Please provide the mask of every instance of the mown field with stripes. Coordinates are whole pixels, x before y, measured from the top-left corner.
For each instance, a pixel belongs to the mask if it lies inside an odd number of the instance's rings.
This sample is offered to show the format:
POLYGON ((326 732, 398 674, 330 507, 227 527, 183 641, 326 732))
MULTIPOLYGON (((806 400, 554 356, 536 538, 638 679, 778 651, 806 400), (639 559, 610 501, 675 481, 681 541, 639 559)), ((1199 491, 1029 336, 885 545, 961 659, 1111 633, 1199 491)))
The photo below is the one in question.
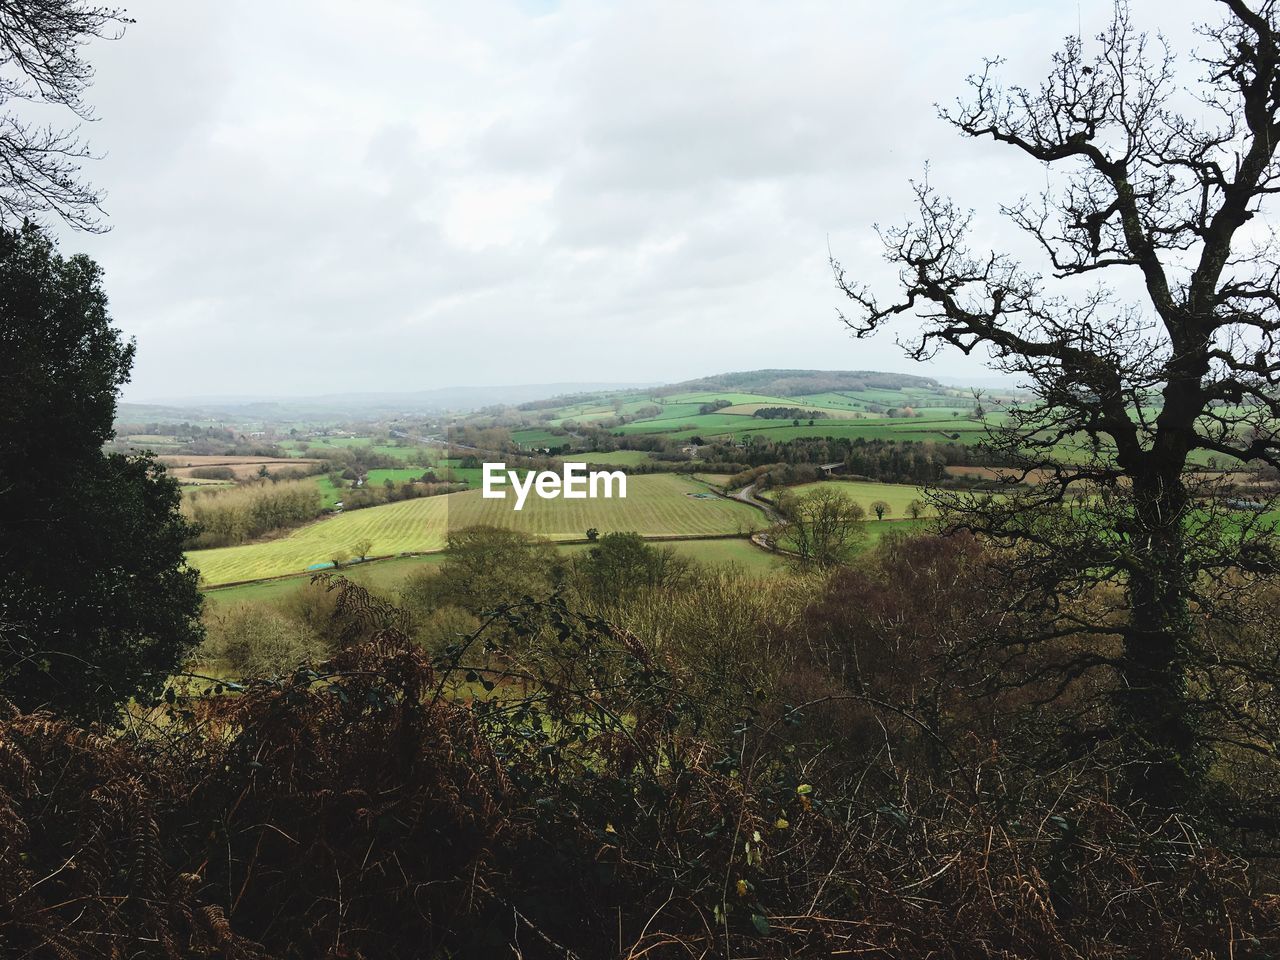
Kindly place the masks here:
POLYGON ((285 536, 265 542, 189 552, 188 560, 208 585, 241 581, 299 572, 330 560, 336 552, 351 551, 360 540, 371 542, 370 555, 379 556, 444 548, 449 531, 480 524, 513 528, 554 540, 581 539, 590 527, 600 532, 633 531, 650 536, 732 535, 764 526, 764 517, 745 504, 709 496, 705 484, 671 473, 628 477, 628 495, 625 499, 543 500, 531 494, 520 513, 513 510, 514 500, 483 499, 478 491, 411 500, 344 513, 295 530, 285 536))

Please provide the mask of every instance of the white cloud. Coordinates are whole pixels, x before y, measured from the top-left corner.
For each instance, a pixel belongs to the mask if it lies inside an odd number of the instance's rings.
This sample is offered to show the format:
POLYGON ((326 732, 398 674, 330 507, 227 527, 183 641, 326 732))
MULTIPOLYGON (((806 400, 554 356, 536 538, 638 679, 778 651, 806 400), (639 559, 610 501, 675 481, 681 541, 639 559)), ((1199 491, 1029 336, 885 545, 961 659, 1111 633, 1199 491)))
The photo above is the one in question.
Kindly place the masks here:
MULTIPOLYGON (((116 322, 140 341, 132 396, 423 388, 456 384, 600 379, 659 380, 764 366, 908 369, 890 338, 853 344, 835 320, 836 296, 825 262, 828 245, 861 276, 889 284, 870 226, 899 219, 910 205, 906 182, 932 160, 935 180, 991 218, 997 202, 1036 185, 1040 172, 995 147, 960 140, 934 116, 933 102, 950 100, 984 54, 1006 54, 1011 75, 1034 81, 1061 35, 1077 29, 1076 5, 944 1, 927 4, 598 0, 453 3, 371 0, 364 3, 137 0, 129 10, 138 22, 122 41, 93 48, 100 76, 92 97, 102 119, 87 132, 107 157, 90 172, 108 191, 113 232, 103 237, 67 236, 64 247, 88 250, 104 264, 116 322)), ((1187 22, 1188 13, 1146 0, 1136 14, 1152 26, 1187 22)), ((1105 22, 1111 4, 1089 0, 1078 11, 1086 33, 1105 22)), ((975 372, 952 358, 938 373, 975 372)))

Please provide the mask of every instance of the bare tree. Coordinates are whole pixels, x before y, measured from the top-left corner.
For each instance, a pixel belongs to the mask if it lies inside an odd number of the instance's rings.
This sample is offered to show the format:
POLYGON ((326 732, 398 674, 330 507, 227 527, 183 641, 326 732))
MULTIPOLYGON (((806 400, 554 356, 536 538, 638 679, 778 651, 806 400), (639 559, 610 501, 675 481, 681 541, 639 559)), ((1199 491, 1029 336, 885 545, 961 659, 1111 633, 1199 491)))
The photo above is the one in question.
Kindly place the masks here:
POLYGON ((117 38, 129 21, 120 10, 74 0, 0 0, 0 221, 21 221, 50 211, 75 228, 96 232, 101 230, 101 193, 81 178, 81 163, 92 156, 78 131, 78 123, 93 120, 93 113, 82 97, 93 76, 93 69, 81 56, 83 46, 94 38, 117 38), (77 121, 70 129, 30 122, 19 115, 23 103, 67 109, 77 121))
POLYGON ((866 513, 861 506, 837 490, 820 487, 799 497, 787 493, 780 497, 778 507, 785 521, 773 534, 774 541, 786 541, 801 564, 824 569, 847 562, 865 535, 862 523, 866 513))
POLYGON ((881 233, 888 259, 899 266, 904 295, 886 304, 832 261, 839 287, 857 307, 843 320, 863 338, 901 314, 918 316, 922 327, 907 352, 922 361, 943 347, 988 354, 997 368, 1020 376, 1039 401, 1010 408, 987 441, 1032 489, 1003 498, 948 496, 939 503, 953 526, 970 528, 1007 547, 1041 603, 1044 641, 1071 639, 1072 657, 1059 665, 1063 680, 1103 672, 1117 703, 1098 733, 1122 744, 1137 770, 1130 782, 1148 798, 1175 801, 1202 773, 1211 739, 1208 691, 1222 662, 1207 647, 1204 623, 1229 614, 1231 594, 1278 569, 1273 525, 1260 513, 1234 511, 1214 481, 1193 473, 1199 457, 1279 467, 1280 251, 1261 214, 1267 196, 1280 190, 1280 41, 1275 4, 1220 0, 1224 20, 1199 29, 1209 50, 1196 55, 1204 76, 1191 98, 1182 95, 1170 50, 1135 30, 1123 3, 1091 52, 1075 37, 1053 58, 1049 78, 1036 90, 998 85, 994 60, 970 80, 970 95, 941 115, 965 136, 993 139, 1046 166, 1049 187, 1037 199, 1024 198, 1002 210, 1042 251, 1048 270, 1029 267, 1002 253, 974 251, 968 240, 971 216, 925 182, 914 185, 920 218, 881 233), (1123 585, 1121 601, 1102 609, 1059 602, 1103 583, 1123 585), (1143 295, 1128 301, 1105 282, 1128 275, 1139 279, 1143 295))

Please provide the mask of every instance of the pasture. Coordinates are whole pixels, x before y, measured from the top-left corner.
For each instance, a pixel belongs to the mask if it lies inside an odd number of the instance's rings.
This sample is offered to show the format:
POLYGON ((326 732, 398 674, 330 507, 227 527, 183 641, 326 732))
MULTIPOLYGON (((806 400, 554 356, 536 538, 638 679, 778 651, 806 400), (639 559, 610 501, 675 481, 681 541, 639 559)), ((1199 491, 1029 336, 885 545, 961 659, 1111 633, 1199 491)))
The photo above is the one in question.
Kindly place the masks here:
POLYGON ((303 439, 293 439, 282 442, 278 445, 292 457, 302 457, 309 448, 322 457, 327 450, 335 451, 359 447, 370 447, 375 453, 392 458, 413 462, 420 462, 431 455, 430 448, 410 441, 394 442, 368 436, 357 437, 319 437, 303 439))
POLYGON ((612 452, 596 451, 582 451, 557 458, 565 462, 580 462, 592 465, 617 466, 633 466, 653 462, 647 451, 621 450, 612 452))
POLYGON ((560 446, 571 442, 572 438, 566 435, 557 435, 544 428, 536 428, 513 431, 511 435, 514 442, 525 449, 560 446))
MULTIPOLYGON (((785 559, 753 545, 747 538, 726 538, 713 540, 658 542, 655 546, 672 549, 679 555, 709 567, 734 565, 751 575, 770 575, 786 569, 785 559)), ((420 571, 433 569, 444 561, 446 554, 440 552, 410 557, 397 557, 357 564, 341 569, 338 574, 383 595, 394 596, 409 576, 420 571)), ((287 598, 310 583, 310 574, 204 590, 206 615, 216 616, 235 604, 272 602, 287 598)), ((566 557, 583 555, 592 545, 585 543, 561 544, 558 549, 566 557)))
MULTIPOLYGON (((927 505, 922 488, 910 485, 832 479, 782 488, 791 495, 800 496, 819 488, 835 490, 861 505, 874 521, 870 506, 873 501, 881 500, 888 504, 890 512, 886 514, 886 519, 904 517, 907 505, 913 500, 919 500, 927 505)), ((775 501, 780 492, 775 489, 763 493, 762 498, 775 501)), ((932 509, 926 509, 925 516, 932 516, 932 509)))
POLYGON ((480 524, 513 528, 554 540, 578 539, 591 527, 601 532, 634 531, 646 536, 725 535, 745 532, 764 525, 762 514, 747 505, 719 498, 699 498, 691 495, 706 492, 705 486, 687 477, 670 474, 654 474, 629 478, 627 499, 543 500, 532 496, 520 513, 513 509, 514 499, 483 499, 478 490, 406 501, 343 513, 294 530, 280 538, 259 543, 189 552, 188 562, 200 571, 206 584, 228 583, 298 572, 329 561, 335 552, 350 551, 357 542, 369 540, 373 556, 442 549, 449 531, 480 524))
MULTIPOLYGON (((392 593, 400 587, 406 577, 419 570, 434 568, 444 559, 443 552, 411 557, 398 557, 352 565, 337 571, 340 575, 371 590, 385 594, 392 593)), ((283 599, 309 584, 312 575, 307 574, 292 577, 206 590, 204 594, 206 613, 216 615, 234 604, 263 602, 283 599)))

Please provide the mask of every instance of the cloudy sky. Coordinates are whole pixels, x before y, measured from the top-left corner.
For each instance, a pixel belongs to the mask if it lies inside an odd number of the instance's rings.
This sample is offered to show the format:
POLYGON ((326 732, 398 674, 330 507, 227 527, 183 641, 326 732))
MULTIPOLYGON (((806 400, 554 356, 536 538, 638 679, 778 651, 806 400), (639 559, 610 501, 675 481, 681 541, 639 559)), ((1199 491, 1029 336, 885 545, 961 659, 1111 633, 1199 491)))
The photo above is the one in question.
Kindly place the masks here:
MULTIPOLYGON (((561 381, 667 381, 759 366, 912 370, 890 337, 853 342, 834 316, 840 303, 826 261, 828 245, 854 274, 892 290, 871 226, 900 220, 910 207, 908 180, 930 163, 933 182, 975 208, 987 239, 1005 237, 996 206, 1044 183, 1043 171, 996 146, 961 140, 935 116, 933 103, 951 101, 984 55, 1004 55, 1008 79, 1034 82, 1065 34, 1096 32, 1108 19, 1109 1, 939 0, 897 4, 796 0, 572 0, 364 1, 142 0, 128 5, 137 22, 120 41, 94 45, 96 122, 86 132, 102 158, 89 173, 108 192, 109 235, 65 235, 63 249, 88 251, 105 266, 115 321, 140 344, 129 400, 205 395, 279 395, 561 381)), ((1135 3, 1137 21, 1184 42, 1190 20, 1214 13, 1211 3, 1135 3)), ((981 375, 980 367, 948 356, 922 372, 958 377, 981 375)))

